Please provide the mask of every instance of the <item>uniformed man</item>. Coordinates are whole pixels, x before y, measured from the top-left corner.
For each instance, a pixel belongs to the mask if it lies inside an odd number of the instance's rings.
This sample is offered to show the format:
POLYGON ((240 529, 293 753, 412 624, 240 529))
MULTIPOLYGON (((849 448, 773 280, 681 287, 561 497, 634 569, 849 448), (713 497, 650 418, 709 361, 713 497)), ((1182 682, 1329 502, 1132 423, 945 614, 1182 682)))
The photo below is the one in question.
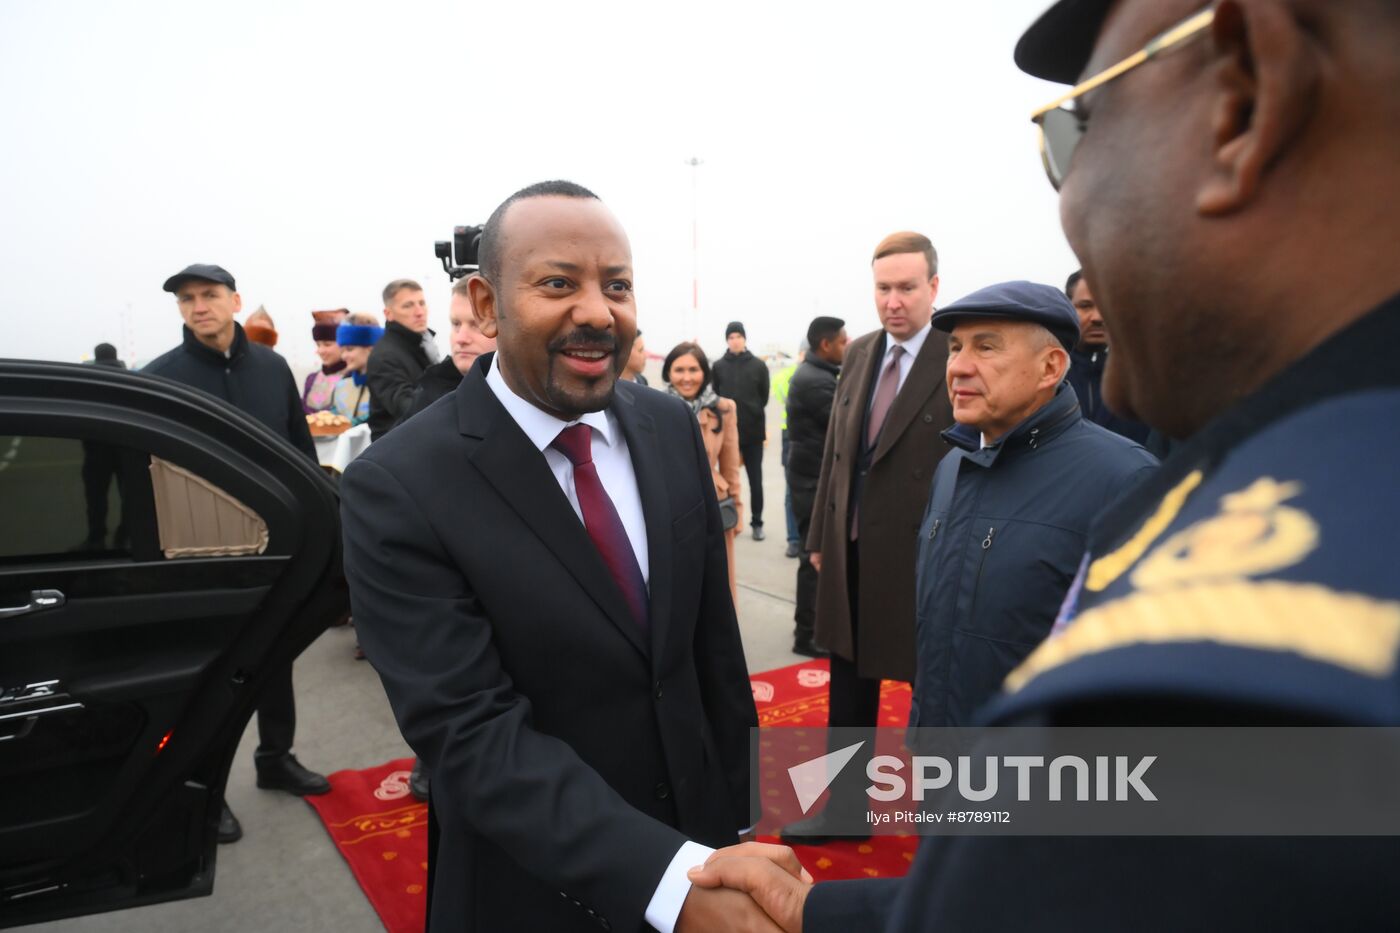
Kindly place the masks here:
MULTIPOLYGON (((1084 571, 1074 583, 1054 634, 1009 677, 1005 694, 984 716, 1000 724, 1400 724, 1400 573, 1400 494, 1394 476, 1400 453, 1400 210, 1400 5, 1380 0, 1224 0, 1203 9, 1197 0, 1060 0, 1028 30, 1016 49, 1017 64, 1036 77, 1081 85, 1039 115, 1067 237, 1093 283, 1114 347, 1103 385, 1110 405, 1185 443, 1094 529, 1084 571)), ((907 880, 840 882, 808 888, 762 857, 729 855, 692 881, 751 890, 787 930, 1008 929, 1038 924, 1071 929, 1386 929, 1400 916, 1400 892, 1392 878, 1400 847, 1394 838, 1087 838, 998 836, 926 838, 907 880)))

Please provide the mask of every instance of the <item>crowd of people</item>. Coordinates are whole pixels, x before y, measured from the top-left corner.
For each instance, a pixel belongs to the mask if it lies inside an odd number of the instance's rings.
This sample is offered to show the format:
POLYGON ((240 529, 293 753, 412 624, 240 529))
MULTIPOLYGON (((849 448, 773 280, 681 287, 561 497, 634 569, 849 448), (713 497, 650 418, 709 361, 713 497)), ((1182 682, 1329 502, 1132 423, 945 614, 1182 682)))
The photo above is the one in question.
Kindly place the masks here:
MULTIPOLYGON (((692 340, 665 353, 658 387, 647 386, 627 233, 594 193, 569 182, 536 183, 503 200, 482 229, 480 270, 453 286, 451 358, 439 360, 421 286, 400 278, 383 289, 384 321, 341 313, 312 327, 322 365, 298 392, 286 364, 232 319, 241 306, 232 275, 218 266, 191 266, 167 281, 186 324, 183 343, 145 368, 225 398, 314 456, 305 416, 320 407, 368 425, 374 441, 342 476, 345 566, 357 630, 407 741, 421 759, 413 784, 432 806, 430 926, 443 929, 882 930, 1009 928, 1033 916, 1090 927, 1316 922, 1352 927, 1395 918, 1386 878, 1394 841, 1009 837, 928 838, 906 878, 812 884, 792 849, 751 843, 750 729, 758 724, 736 618, 735 537, 764 541, 762 464, 770 390, 782 398, 788 553, 798 559, 793 651, 829 659, 829 724, 872 731, 885 678, 913 685, 911 725, 1395 723, 1395 638, 1365 625, 1395 616, 1394 523, 1377 526, 1375 491, 1390 489, 1396 400, 1397 268, 1376 228, 1395 225, 1355 183, 1394 193, 1395 97, 1362 92, 1394 86, 1395 65, 1375 36, 1400 29, 1390 6, 1226 0, 1175 25, 1159 3, 1087 4, 1064 0, 1023 37, 1016 60, 1028 73, 1069 84, 1086 71, 1106 73, 1042 111, 1043 154, 1081 270, 1060 287, 1020 280, 992 283, 939 308, 939 253, 922 233, 892 232, 868 256, 879 328, 852 338, 835 316, 809 322, 802 361, 773 379, 736 320, 716 361, 692 340), (1324 531, 1286 542, 1275 519, 1284 500, 1324 531), (1167 125, 1197 136, 1195 146, 1118 147, 1167 125), (1344 289, 1300 306, 1322 260, 1344 289), (1066 104, 1091 91, 1099 141, 1066 104), (1192 50, 1127 78, 1167 48, 1192 50), (1183 99, 1212 101, 1205 121, 1183 99)), ((328 785, 291 755, 294 710, 290 668, 259 707, 258 785, 312 795, 328 785)), ((788 847, 846 839, 868 805, 863 768, 846 768, 823 809, 781 829, 788 847)))

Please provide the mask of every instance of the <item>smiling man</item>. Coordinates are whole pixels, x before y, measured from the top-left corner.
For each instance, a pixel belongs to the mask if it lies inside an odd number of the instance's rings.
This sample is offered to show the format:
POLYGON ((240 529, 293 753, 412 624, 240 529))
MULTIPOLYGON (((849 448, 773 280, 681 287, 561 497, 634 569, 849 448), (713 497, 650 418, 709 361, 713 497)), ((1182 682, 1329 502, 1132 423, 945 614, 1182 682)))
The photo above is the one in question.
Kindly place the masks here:
POLYGON ((723 531, 697 421, 678 399, 619 380, 637 328, 631 250, 619 222, 591 192, 569 182, 545 182, 515 193, 492 214, 482 233, 480 274, 468 280, 476 315, 498 349, 478 361, 451 396, 401 425, 348 468, 342 482, 346 569, 360 642, 382 678, 401 730, 431 775, 431 810, 439 830, 431 857, 429 926, 440 930, 575 930, 714 930, 718 914, 761 920, 747 895, 692 889, 684 872, 749 825, 748 729, 757 723, 728 582, 723 531))

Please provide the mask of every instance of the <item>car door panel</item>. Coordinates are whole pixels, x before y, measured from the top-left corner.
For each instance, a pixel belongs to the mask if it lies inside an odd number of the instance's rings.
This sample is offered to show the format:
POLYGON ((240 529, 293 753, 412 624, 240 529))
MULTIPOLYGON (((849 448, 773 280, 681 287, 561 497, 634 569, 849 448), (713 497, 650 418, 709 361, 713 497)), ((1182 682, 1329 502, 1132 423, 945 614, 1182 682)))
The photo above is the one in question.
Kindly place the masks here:
POLYGON ((348 607, 340 572, 339 527, 334 489, 311 460, 252 420, 207 395, 161 379, 96 367, 0 360, 0 609, 35 607, 0 619, 0 692, 0 765, 0 927, 199 894, 212 890, 218 810, 229 761, 265 682, 348 607), (172 522, 197 520, 185 514, 157 514, 151 476, 167 463, 267 526, 261 552, 182 557, 161 544, 177 537, 172 522), (50 693, 26 700, 19 691, 37 684, 50 693), (44 603, 34 593, 63 594, 44 603))

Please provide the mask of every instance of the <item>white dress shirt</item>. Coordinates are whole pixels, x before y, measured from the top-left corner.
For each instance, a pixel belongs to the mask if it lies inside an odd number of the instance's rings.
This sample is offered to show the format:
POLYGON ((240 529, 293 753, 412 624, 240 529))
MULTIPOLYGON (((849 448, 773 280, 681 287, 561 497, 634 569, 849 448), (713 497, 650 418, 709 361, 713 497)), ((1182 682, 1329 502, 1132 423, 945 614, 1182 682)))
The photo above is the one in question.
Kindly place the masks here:
POLYGON ((496 357, 486 377, 487 384, 534 446, 543 453, 553 475, 582 523, 583 516, 573 481, 573 465, 566 455, 550 446, 561 431, 580 422, 592 428, 592 456, 600 481, 612 502, 623 525, 644 579, 649 583, 648 541, 641 497, 627 443, 616 417, 609 411, 587 413, 575 421, 565 422, 543 411, 511 390, 501 374, 496 357))
MULTIPOLYGON (((609 411, 587 413, 575 422, 564 422, 538 408, 515 393, 501 376, 497 355, 486 377, 487 385, 537 449, 543 453, 556 479, 582 523, 583 517, 574 486, 572 463, 564 454, 550 446, 563 429, 579 422, 592 427, 592 454, 598 475, 622 522, 645 580, 650 581, 646 530, 641 497, 627 443, 615 416, 609 411)), ((693 841, 685 841, 674 855, 645 911, 645 921, 661 933, 672 933, 691 884, 686 874, 691 867, 701 865, 714 850, 693 841)))
MULTIPOLYGON (((898 377, 896 396, 905 383, 915 361, 931 331, 931 321, 920 330, 905 341, 898 341, 887 334, 886 347, 875 376, 876 385, 890 362, 894 347, 901 346, 904 351, 899 360, 898 377)), ((873 409, 876 392, 871 391, 866 413, 873 409)))

